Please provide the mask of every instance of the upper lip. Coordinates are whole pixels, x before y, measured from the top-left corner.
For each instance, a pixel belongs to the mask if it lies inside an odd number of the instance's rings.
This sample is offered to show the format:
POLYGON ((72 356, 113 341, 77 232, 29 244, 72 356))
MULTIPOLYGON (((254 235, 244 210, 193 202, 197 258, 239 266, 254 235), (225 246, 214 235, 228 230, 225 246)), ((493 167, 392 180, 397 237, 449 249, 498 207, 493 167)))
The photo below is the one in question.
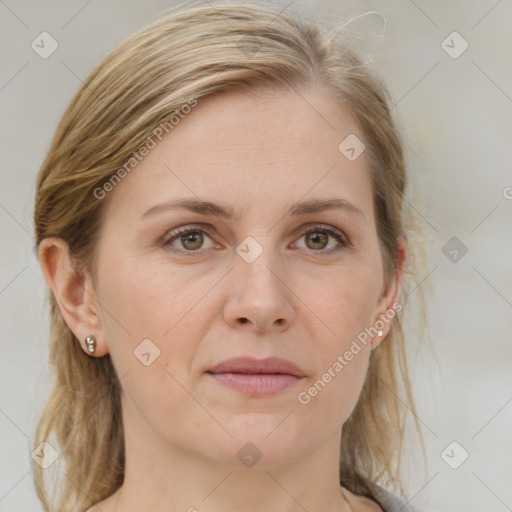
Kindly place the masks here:
POLYGON ((207 373, 233 373, 256 374, 287 374, 299 377, 304 377, 303 371, 295 364, 290 361, 276 357, 272 357, 261 359, 257 359, 250 357, 238 357, 226 360, 207 370, 207 373))

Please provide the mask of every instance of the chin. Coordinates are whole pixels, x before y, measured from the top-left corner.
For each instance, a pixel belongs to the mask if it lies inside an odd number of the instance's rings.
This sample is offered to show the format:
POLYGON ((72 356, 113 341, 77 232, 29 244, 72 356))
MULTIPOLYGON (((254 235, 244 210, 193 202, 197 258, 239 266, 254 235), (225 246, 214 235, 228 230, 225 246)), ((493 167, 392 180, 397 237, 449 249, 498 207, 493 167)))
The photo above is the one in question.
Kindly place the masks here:
POLYGON ((297 448, 305 445, 307 434, 300 431, 300 426, 294 422, 298 420, 293 413, 288 417, 289 411, 278 413, 255 413, 238 414, 224 424, 226 429, 233 437, 223 436, 224 441, 218 444, 220 451, 217 455, 221 458, 226 457, 226 463, 235 465, 234 470, 243 468, 242 464, 249 468, 268 469, 288 463, 297 457, 297 448))

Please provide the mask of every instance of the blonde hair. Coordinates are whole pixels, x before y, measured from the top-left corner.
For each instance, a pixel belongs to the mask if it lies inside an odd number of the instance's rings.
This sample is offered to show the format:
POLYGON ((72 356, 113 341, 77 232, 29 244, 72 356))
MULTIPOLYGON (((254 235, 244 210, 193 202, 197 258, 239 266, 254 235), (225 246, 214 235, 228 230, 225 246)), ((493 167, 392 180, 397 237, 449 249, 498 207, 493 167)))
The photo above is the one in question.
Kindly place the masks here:
MULTIPOLYGON (((321 25, 278 13, 266 7, 240 2, 190 3, 166 15, 122 42, 88 76, 62 117, 38 176, 34 211, 36 244, 53 235, 67 241, 79 274, 85 268, 94 275, 95 253, 104 207, 109 198, 97 199, 95 192, 111 178, 156 131, 184 106, 212 94, 233 89, 250 91, 272 89, 303 90, 308 87, 326 91, 352 114, 364 135, 372 178, 377 228, 387 275, 396 267, 397 241, 408 234, 404 203, 406 170, 400 133, 391 115, 390 98, 385 87, 347 42, 341 30, 321 30, 321 25)), ((49 362, 57 378, 36 429, 35 446, 54 435, 60 451, 60 462, 65 465, 58 490, 54 481, 53 494, 48 490, 45 470, 33 462, 36 489, 45 511, 82 511, 114 493, 123 484, 125 451, 120 399, 120 384, 109 356, 94 358, 87 356, 60 313, 55 297, 49 292, 51 322, 49 362)), ((404 338, 400 322, 401 312, 396 315, 390 334, 372 353, 366 379, 357 405, 343 428, 340 469, 342 484, 356 494, 370 495, 374 482, 401 487, 399 474, 406 412, 399 397, 402 386, 421 438, 408 375, 404 338)))

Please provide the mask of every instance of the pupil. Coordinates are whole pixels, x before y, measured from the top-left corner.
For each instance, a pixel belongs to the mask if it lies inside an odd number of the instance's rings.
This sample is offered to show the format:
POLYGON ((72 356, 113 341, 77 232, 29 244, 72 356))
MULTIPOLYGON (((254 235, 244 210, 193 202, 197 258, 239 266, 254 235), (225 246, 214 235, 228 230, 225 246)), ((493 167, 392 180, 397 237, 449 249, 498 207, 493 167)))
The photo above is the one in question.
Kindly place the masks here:
POLYGON ((310 236, 310 240, 314 243, 312 244, 316 244, 320 243, 320 245, 325 245, 321 243, 323 242, 321 241, 325 242, 326 235, 323 233, 313 233, 308 236, 310 236))
MULTIPOLYGON (((196 249, 200 247, 202 243, 202 235, 199 233, 190 233, 183 236, 182 239, 184 246, 192 249, 196 249), (192 247, 188 244, 192 243, 192 247), (198 241, 200 243, 197 245, 198 241)), ((311 233, 307 236, 314 245, 319 244, 323 246, 326 241, 326 237, 325 233, 311 233)))
POLYGON ((182 239, 184 246, 192 249, 196 249, 200 247, 201 245, 202 239, 202 235, 201 235, 197 233, 190 233, 186 235, 185 234, 184 239, 184 241, 182 237, 182 239), (199 244, 197 246, 197 244, 198 239, 199 240, 199 244), (190 247, 189 242, 193 245, 190 247), (194 245, 195 241, 196 245, 194 245))

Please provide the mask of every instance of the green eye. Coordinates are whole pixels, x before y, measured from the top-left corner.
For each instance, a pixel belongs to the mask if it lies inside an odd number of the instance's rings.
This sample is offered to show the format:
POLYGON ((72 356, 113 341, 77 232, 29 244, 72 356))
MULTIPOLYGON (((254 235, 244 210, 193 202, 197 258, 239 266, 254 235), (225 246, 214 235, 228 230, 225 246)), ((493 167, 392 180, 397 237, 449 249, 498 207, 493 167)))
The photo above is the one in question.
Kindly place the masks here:
MULTIPOLYGON (((193 253, 202 253, 201 249, 207 249, 212 248, 216 245, 208 233, 204 226, 193 225, 180 227, 170 231, 164 237, 161 242, 162 246, 172 251, 190 255, 193 253), (210 245, 206 247, 204 245, 207 240, 211 241, 210 245)), ((330 253, 335 252, 350 245, 345 235, 340 231, 321 225, 319 226, 313 226, 304 231, 300 238, 305 240, 305 249, 319 253, 330 253), (329 240, 334 240, 336 243, 329 245, 329 240)))
POLYGON ((185 226, 173 230, 166 235, 162 241, 162 246, 167 247, 172 247, 173 250, 184 252, 197 252, 202 248, 206 238, 212 240, 203 227, 193 226, 185 226), (182 247, 176 247, 175 242, 179 242, 182 247))
POLYGON ((331 252, 331 250, 335 251, 348 245, 348 243, 345 237, 342 233, 329 228, 315 226, 310 228, 301 236, 305 238, 307 248, 317 252, 331 252), (339 243, 325 251, 323 250, 327 248, 329 242, 329 238, 334 239, 339 243))

